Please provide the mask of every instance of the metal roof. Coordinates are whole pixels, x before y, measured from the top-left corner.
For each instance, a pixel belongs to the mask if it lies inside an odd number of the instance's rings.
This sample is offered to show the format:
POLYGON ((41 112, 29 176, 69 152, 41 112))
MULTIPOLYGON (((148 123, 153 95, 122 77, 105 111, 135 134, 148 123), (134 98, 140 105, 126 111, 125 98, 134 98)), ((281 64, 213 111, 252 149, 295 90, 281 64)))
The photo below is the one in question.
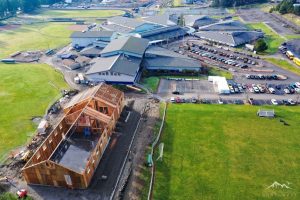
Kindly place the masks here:
POLYGON ((264 34, 262 32, 252 31, 238 31, 230 32, 208 31, 200 31, 196 33, 195 34, 195 35, 203 39, 204 39, 215 42, 228 45, 231 46, 238 46, 246 43, 251 42, 259 38, 263 37, 264 34))
POLYGON ((164 67, 181 68, 201 68, 199 61, 190 59, 179 58, 173 57, 157 57, 153 58, 145 58, 144 61, 144 66, 145 64, 146 68, 150 68, 155 67, 163 69, 164 67))
POLYGON ((108 21, 108 24, 112 24, 111 23, 120 25, 131 29, 135 29, 135 28, 144 24, 145 22, 141 20, 136 20, 138 19, 124 17, 118 16, 110 18, 106 21, 108 21))
POLYGON ((114 32, 112 31, 89 31, 83 32, 79 31, 75 31, 75 33, 74 31, 70 37, 73 38, 97 38, 106 37, 110 37, 112 36, 114 32))
POLYGON ((150 47, 146 50, 145 55, 146 59, 148 57, 158 56, 165 57, 175 57, 187 59, 193 59, 189 57, 175 52, 161 47, 156 46, 152 46, 150 47))
POLYGON ((140 67, 141 61, 141 59, 126 56, 120 55, 115 55, 117 56, 105 57, 100 57, 93 60, 94 63, 91 68, 87 71, 86 75, 109 71, 124 74, 131 76, 135 76, 140 67))
POLYGON ((184 17, 185 25, 188 26, 192 27, 197 26, 197 27, 209 25, 215 23, 219 21, 216 19, 211 18, 205 15, 184 15, 184 17))
POLYGON ((165 26, 170 26, 177 25, 177 24, 170 20, 170 18, 168 14, 163 14, 165 15, 157 15, 144 18, 143 19, 144 21, 157 24, 165 26))
POLYGON ((121 51, 128 52, 140 55, 143 55, 145 51, 148 46, 149 42, 149 40, 141 38, 131 36, 129 37, 122 37, 112 41, 105 47, 101 53, 102 54, 118 51, 121 51))
POLYGON ((249 29, 242 23, 238 21, 234 20, 230 20, 228 21, 224 21, 208 25, 200 27, 199 26, 199 30, 204 31, 244 31, 249 29))

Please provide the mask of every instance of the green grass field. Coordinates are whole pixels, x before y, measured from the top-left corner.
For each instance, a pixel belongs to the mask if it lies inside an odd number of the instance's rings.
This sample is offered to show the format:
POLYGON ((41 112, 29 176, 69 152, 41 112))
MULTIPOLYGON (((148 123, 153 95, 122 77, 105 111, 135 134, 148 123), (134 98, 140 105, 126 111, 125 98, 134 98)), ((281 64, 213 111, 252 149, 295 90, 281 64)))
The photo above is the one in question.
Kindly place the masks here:
POLYGON ((290 71, 300 76, 300 68, 295 66, 287 61, 285 60, 273 58, 266 58, 266 60, 274 64, 274 65, 278 65, 277 66, 289 71, 290 71))
POLYGON ((61 47, 69 43, 70 41, 69 37, 72 32, 68 27, 72 24, 56 23, 40 23, 42 24, 26 25, 22 26, 19 28, 14 30, 4 31, 0 32, 0 58, 6 57, 15 52, 23 50, 43 50, 51 48, 61 47))
POLYGON ((285 41, 285 39, 272 30, 272 29, 263 23, 249 23, 248 26, 249 27, 253 29, 258 29, 262 30, 265 34, 265 39, 268 45, 268 50, 267 48, 266 53, 271 54, 273 54, 277 52, 278 51, 278 47, 285 41))
POLYGON ((217 199, 224 200, 250 200, 257 199, 261 200, 282 199, 294 200, 299 199, 300 183, 300 153, 300 136, 299 132, 300 120, 300 107, 274 107, 278 117, 274 119, 259 118, 255 115, 259 107, 253 106, 219 105, 171 104, 168 108, 166 122, 161 141, 164 142, 164 157, 162 162, 156 161, 156 174, 153 199, 160 200, 191 200, 206 199, 213 200, 217 199), (287 184, 291 189, 272 189, 267 187, 276 181, 287 184), (290 126, 286 126, 279 122, 279 118, 285 120, 290 126))
POLYGON ((41 16, 49 18, 50 17, 56 17, 77 18, 103 18, 120 15, 124 14, 124 11, 116 10, 48 10, 44 12, 42 12, 39 14, 41 16))
POLYGON ((174 7, 178 7, 182 5, 182 0, 173 0, 173 5, 174 7))
POLYGON ((34 116, 41 116, 45 114, 45 111, 49 104, 59 97, 60 93, 60 89, 68 88, 61 74, 53 70, 50 66, 42 64, 11 64, 13 65, 0 64, 0 76, 2 77, 0 80, 0 119, 1 123, 0 130, 0 163, 3 158, 4 154, 10 150, 25 143, 34 132, 36 125, 30 120, 34 116))

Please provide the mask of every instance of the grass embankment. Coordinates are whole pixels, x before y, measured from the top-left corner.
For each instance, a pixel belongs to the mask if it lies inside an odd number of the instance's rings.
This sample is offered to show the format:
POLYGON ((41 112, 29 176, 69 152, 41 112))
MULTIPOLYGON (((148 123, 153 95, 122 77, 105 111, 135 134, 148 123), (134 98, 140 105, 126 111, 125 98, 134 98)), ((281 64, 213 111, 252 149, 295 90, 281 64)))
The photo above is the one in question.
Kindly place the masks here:
POLYGON ((266 60, 281 68, 286 69, 284 70, 290 71, 300 76, 300 68, 297 67, 285 60, 273 58, 266 58, 266 60))
POLYGON ((266 24, 262 23, 249 23, 248 26, 249 28, 254 29, 258 29, 262 30, 265 34, 265 41, 266 41, 268 45, 268 49, 265 52, 265 53, 272 54, 276 53, 278 51, 278 47, 286 40, 283 37, 279 35, 275 32, 269 27, 266 24))
POLYGON ((0 162, 8 151, 25 143, 34 132, 36 125, 31 121, 31 117, 44 115, 46 109, 51 102, 60 95, 60 89, 67 88, 62 75, 58 72, 55 71, 47 65, 41 64, 16 64, 12 65, 0 64, 0 119, 1 123, 0 130, 0 162))
MULTIPOLYGON (((11 193, 5 192, 7 193, 0 194, 0 200, 17 200, 20 198, 16 197, 18 196, 11 193)), ((32 200, 32 198, 28 196, 27 197, 22 199, 23 200, 32 200)))
POLYGON ((291 21, 291 22, 296 24, 296 25, 300 26, 300 17, 294 14, 288 13, 289 14, 285 14, 281 16, 283 17, 289 21, 291 21))
POLYGON ((69 37, 72 32, 69 28, 70 24, 58 23, 40 23, 42 24, 26 25, 20 27, 20 28, 13 30, 9 30, 0 32, 0 58, 6 57, 13 53, 18 51, 29 50, 43 50, 51 48, 61 47, 69 43, 70 41, 69 37))
POLYGON ((103 18, 120 15, 124 14, 124 11, 118 10, 48 10, 43 12, 42 12, 38 15, 40 15, 44 17, 53 18, 53 17, 58 18, 62 17, 67 18, 103 18))
POLYGON ((153 92, 156 92, 157 89, 159 84, 160 78, 158 77, 153 77, 155 76, 151 77, 143 78, 142 83, 142 84, 153 92))
POLYGON ((233 79, 233 77, 232 73, 229 72, 224 70, 213 67, 209 69, 209 76, 222 76, 226 78, 227 79, 233 79))
POLYGON ((173 7, 178 7, 182 6, 182 0, 173 0, 173 7))
POLYGON ((267 107, 276 111, 277 118, 273 119, 260 118, 256 116, 258 108, 253 106, 219 105, 171 104, 168 108, 166 122, 161 141, 165 144, 163 161, 157 161, 156 168, 156 174, 153 199, 174 199, 178 200, 215 199, 229 200, 236 199, 250 200, 257 199, 285 199, 294 200, 299 199, 300 178, 300 167, 299 163, 300 157, 300 137, 298 128, 300 124, 300 107, 267 107), (276 181, 288 185, 291 189, 279 188, 267 188, 276 181), (278 119, 285 119, 289 126, 285 126, 278 119))

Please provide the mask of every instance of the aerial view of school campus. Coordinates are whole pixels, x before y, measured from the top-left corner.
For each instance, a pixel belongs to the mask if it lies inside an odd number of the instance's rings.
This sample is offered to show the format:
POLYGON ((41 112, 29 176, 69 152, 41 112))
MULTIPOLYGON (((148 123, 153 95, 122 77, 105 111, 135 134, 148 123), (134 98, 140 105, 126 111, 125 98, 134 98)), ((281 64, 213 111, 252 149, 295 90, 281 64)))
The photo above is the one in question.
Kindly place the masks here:
POLYGON ((0 0, 0 200, 178 200, 300 200, 300 0, 0 0))

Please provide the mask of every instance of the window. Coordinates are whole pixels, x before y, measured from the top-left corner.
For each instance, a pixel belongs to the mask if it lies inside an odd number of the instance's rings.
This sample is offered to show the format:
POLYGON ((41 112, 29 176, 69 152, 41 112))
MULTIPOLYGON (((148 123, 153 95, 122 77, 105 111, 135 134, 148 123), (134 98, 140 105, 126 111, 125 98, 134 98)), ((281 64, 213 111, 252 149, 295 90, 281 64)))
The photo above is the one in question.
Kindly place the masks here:
POLYGON ((109 72, 106 72, 107 77, 109 74, 109 72))
POLYGON ((113 76, 114 74, 114 72, 110 72, 110 75, 113 76))
POLYGON ((53 140, 52 141, 52 136, 49 140, 49 144, 51 144, 53 140))
POLYGON ((54 136, 57 136, 58 132, 55 130, 54 136))
POLYGON ((41 156, 40 152, 37 152, 37 160, 39 160, 41 156))
POLYGON ((91 173, 90 172, 90 168, 87 169, 87 174, 91 173))
POLYGON ((60 125, 59 123, 59 129, 61 130, 63 128, 61 123, 60 125))
POLYGON ((44 152, 47 148, 46 144, 45 143, 42 148, 44 152))
POLYGON ((70 175, 64 175, 65 180, 67 185, 72 185, 72 181, 70 175))
POLYGON ((97 148, 96 155, 100 154, 99 153, 99 150, 97 148))

